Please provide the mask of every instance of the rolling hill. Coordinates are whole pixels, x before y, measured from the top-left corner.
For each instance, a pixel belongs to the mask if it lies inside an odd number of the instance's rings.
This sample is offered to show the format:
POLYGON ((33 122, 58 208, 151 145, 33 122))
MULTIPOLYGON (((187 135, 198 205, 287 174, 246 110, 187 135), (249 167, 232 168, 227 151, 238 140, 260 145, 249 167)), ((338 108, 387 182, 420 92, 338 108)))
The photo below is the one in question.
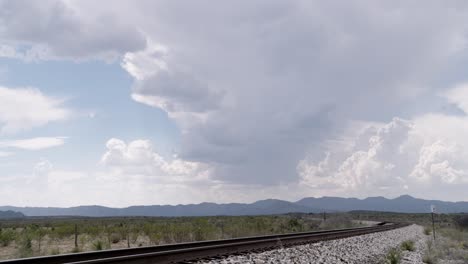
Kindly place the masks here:
POLYGON ((389 199, 382 197, 371 197, 363 199, 351 198, 327 197, 315 198, 311 197, 302 199, 296 202, 273 199, 261 200, 250 204, 238 203, 219 204, 215 203, 207 203, 180 205, 162 205, 132 206, 124 208, 114 208, 94 205, 92 206, 81 206, 65 208, 53 207, 24 207, 0 206, 0 210, 19 212, 27 216, 76 216, 99 217, 107 216, 111 217, 122 216, 202 216, 225 215, 249 215, 278 214, 298 212, 306 213, 331 212, 339 211, 343 212, 357 210, 411 213, 428 213, 431 205, 435 205, 438 211, 442 213, 451 213, 468 212, 468 202, 448 202, 436 200, 427 200, 415 198, 408 195, 404 195, 393 199, 389 199))

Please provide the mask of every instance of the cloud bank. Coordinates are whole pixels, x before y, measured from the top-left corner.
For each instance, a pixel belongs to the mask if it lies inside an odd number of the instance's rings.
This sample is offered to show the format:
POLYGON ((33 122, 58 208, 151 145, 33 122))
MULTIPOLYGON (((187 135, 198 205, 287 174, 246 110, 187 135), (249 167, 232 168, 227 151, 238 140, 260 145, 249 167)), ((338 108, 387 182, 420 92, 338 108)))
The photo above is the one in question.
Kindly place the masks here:
MULTIPOLYGON (((396 195, 407 193, 427 198, 464 199, 463 191, 467 186, 466 142, 468 102, 466 80, 453 69, 466 65, 468 6, 461 2, 426 1, 422 4, 405 2, 353 1, 334 3, 319 1, 259 1, 251 2, 225 1, 221 2, 131 1, 99 2, 50 0, 24 9, 24 1, 0 1, 0 55, 4 57, 39 60, 94 60, 117 61, 134 80, 128 96, 136 102, 165 111, 182 133, 177 157, 164 157, 147 139, 121 140, 110 134, 97 170, 92 172, 60 171, 79 182, 113 182, 109 186, 118 189, 129 183, 129 193, 143 193, 134 202, 154 201, 150 194, 158 190, 160 201, 176 201, 231 200, 242 201, 271 197, 294 199, 304 196, 337 195, 345 196, 396 195), (174 194, 184 192, 183 199, 174 194)), ((33 88, 0 88, 0 125, 3 133, 13 133, 67 118, 69 113, 60 100, 48 97, 33 88), (9 98, 34 98, 34 102, 24 101, 24 110, 14 112, 9 98)), ((105 185, 95 195, 112 192, 105 185)))
POLYGON ((81 10, 70 1, 48 0, 38 2, 23 0, 16 1, 2 0, 0 4, 0 56, 5 57, 22 59, 27 61, 57 59, 67 59, 81 60, 93 58, 112 60, 119 57, 125 52, 139 50, 146 45, 144 36, 133 26, 124 22, 116 16, 106 15, 89 16, 90 10, 81 10))

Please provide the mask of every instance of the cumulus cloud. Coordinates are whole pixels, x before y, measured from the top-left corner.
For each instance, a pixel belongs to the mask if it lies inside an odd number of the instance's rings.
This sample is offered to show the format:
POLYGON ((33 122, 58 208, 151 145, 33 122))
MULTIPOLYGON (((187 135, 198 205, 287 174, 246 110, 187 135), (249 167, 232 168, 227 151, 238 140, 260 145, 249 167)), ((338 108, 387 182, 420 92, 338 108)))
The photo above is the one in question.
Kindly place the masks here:
POLYGON ((441 141, 437 141, 429 145, 423 146, 420 151, 420 156, 418 162, 409 176, 414 178, 424 183, 433 180, 439 180, 444 183, 454 184, 455 183, 460 183, 460 179, 468 182, 468 172, 463 170, 467 167, 465 166, 459 169, 454 168, 455 164, 452 164, 460 161, 459 155, 464 152, 455 143, 447 144, 441 141))
POLYGON ((71 111, 63 106, 64 100, 62 99, 46 96, 38 88, 9 88, 0 86, 0 133, 5 134, 9 134, 30 129, 34 127, 42 126, 53 121, 59 121, 67 119, 71 115, 71 111))
POLYGON ((139 102, 165 110, 183 131, 180 155, 185 159, 209 164, 214 167, 217 179, 239 183, 279 184, 297 179, 295 169, 297 162, 309 148, 334 131, 340 131, 347 120, 356 119, 381 122, 401 114, 410 115, 415 101, 437 89, 431 85, 434 74, 444 68, 458 54, 464 52, 466 32, 462 22, 468 19, 463 5, 453 9, 449 4, 441 5, 435 2, 428 4, 422 13, 420 6, 403 3, 351 2, 337 4, 314 1, 283 2, 279 1, 259 1, 255 3, 223 2, 202 2, 183 5, 193 12, 181 16, 181 6, 172 2, 146 3, 143 11, 137 4, 128 10, 128 14, 157 45, 146 50, 126 53, 122 66, 136 79, 132 89, 132 98, 139 102), (155 24, 142 24, 151 18, 155 24))
POLYGON ((321 182, 332 184, 339 190, 344 190, 348 192, 354 192, 361 195, 366 193, 370 193, 387 188, 401 185, 401 187, 406 183, 401 180, 402 172, 407 171, 406 163, 402 157, 403 153, 403 149, 408 139, 408 134, 412 127, 411 123, 405 120, 396 118, 391 122, 379 128, 369 127, 363 130, 354 140, 350 149, 342 149, 340 153, 330 152, 326 154, 325 158, 316 164, 306 159, 300 161, 297 168, 298 172, 304 183, 310 186, 314 186, 321 182), (363 135, 367 135, 367 144, 362 144, 362 140, 363 135))
POLYGON ((186 161, 176 158, 169 160, 163 157, 153 149, 152 143, 148 140, 136 140, 132 141, 127 144, 119 139, 113 138, 108 140, 106 144, 107 152, 102 156, 101 163, 107 167, 113 170, 117 177, 122 176, 140 176, 152 178, 158 178, 162 182, 188 182, 200 180, 207 180, 210 175, 209 168, 203 164, 195 162, 186 161))
POLYGON ((341 149, 328 147, 329 151, 322 160, 309 156, 298 163, 297 170, 303 184, 313 189, 329 186, 329 192, 349 196, 390 195, 394 196, 410 192, 419 196, 428 198, 436 196, 448 199, 457 199, 462 193, 461 188, 468 188, 468 164, 466 164, 468 141, 451 137, 449 131, 452 127, 443 125, 451 123, 457 126, 458 134, 467 132, 468 119, 464 117, 439 116, 442 120, 439 131, 440 135, 434 137, 434 132, 430 133, 431 128, 426 126, 427 119, 432 118, 429 114, 410 120, 403 120, 395 117, 391 122, 378 126, 372 125, 365 128, 352 138, 348 138, 350 147, 341 149), (452 118, 456 118, 456 125, 452 119, 452 118))
POLYGON ((90 16, 89 13, 74 6, 72 1, 48 0, 39 2, 8 0, 1 0, 0 5, 0 56, 28 60, 36 60, 66 58, 81 60, 88 58, 99 58, 108 60, 122 55, 126 52, 141 49, 145 46, 146 41, 144 37, 135 27, 123 22, 118 17, 103 13, 90 16))

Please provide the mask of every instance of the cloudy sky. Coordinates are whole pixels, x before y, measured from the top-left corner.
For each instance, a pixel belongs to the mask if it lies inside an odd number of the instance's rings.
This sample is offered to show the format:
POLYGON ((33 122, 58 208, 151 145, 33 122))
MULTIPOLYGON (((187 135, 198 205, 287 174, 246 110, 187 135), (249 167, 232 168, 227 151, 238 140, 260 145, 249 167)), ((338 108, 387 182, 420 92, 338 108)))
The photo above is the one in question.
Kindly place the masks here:
POLYGON ((2 205, 63 206, 98 204, 119 207, 138 204, 168 204, 210 202, 248 202, 268 198, 295 200, 309 196, 332 196, 353 197, 413 195, 417 197, 455 201, 467 200, 468 176, 468 3, 464 1, 276 1, 266 0, 244 1, 152 1, 0 0, 0 200, 2 205))

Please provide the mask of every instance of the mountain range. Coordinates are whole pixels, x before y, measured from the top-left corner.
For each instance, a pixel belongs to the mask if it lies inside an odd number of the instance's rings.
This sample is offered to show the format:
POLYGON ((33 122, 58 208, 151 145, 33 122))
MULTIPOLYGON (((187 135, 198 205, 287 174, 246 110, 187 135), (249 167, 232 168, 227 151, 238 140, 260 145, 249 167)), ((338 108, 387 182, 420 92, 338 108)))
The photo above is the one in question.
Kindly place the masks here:
POLYGON ((19 212, 14 212, 16 211, 7 210, 9 211, 0 211, 0 219, 13 219, 24 218, 25 216, 25 215, 19 212))
POLYGON ((261 200, 250 204, 238 203, 229 203, 225 204, 207 203, 180 205, 164 205, 132 206, 124 208, 114 208, 94 205, 92 206, 81 206, 65 208, 53 207, 26 207, 0 206, 0 211, 13 211, 21 213, 27 216, 81 216, 94 217, 137 216, 202 216, 225 215, 253 215, 278 214, 299 212, 304 213, 335 212, 342 212, 358 210, 379 211, 409 213, 425 213, 430 212, 431 205, 436 206, 436 210, 441 213, 451 213, 468 212, 468 202, 449 202, 437 200, 427 200, 415 198, 408 195, 404 195, 393 199, 389 199, 382 197, 371 197, 363 199, 351 198, 330 197, 312 198, 313 197, 305 198, 295 202, 273 199, 261 200))

